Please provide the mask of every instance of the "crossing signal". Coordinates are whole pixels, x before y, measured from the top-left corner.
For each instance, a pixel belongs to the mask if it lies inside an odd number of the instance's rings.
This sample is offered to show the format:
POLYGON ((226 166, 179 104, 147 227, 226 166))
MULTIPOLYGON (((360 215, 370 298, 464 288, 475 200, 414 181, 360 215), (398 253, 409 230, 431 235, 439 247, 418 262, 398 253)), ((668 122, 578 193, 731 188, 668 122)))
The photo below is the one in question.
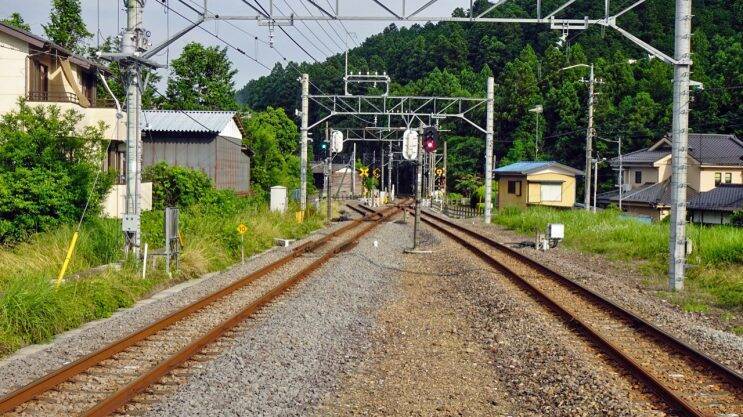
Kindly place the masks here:
POLYGON ((435 151, 437 147, 437 143, 439 136, 438 130, 434 127, 425 127, 423 134, 423 148, 425 152, 430 153, 435 151))

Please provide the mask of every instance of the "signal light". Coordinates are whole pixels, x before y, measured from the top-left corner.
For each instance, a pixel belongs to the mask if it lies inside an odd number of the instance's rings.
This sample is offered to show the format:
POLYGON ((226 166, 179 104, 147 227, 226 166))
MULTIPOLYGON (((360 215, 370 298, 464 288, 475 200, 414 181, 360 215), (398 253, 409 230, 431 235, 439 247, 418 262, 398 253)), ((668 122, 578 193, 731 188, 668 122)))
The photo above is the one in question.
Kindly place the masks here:
POLYGON ((423 136, 423 148, 425 152, 430 153, 435 151, 437 147, 437 142, 439 135, 438 130, 434 127, 428 127, 424 129, 423 136))

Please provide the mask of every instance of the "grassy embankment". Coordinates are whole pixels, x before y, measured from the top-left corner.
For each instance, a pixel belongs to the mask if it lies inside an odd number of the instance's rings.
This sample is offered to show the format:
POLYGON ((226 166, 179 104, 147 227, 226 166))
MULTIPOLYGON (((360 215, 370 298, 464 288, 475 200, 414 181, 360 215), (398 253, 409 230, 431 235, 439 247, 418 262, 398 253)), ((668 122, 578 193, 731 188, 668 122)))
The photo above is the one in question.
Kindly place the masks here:
MULTIPOLYGON (((540 207, 533 207, 526 210, 506 209, 496 215, 493 221, 523 233, 531 234, 544 231, 547 223, 564 223, 567 230, 564 245, 581 251, 605 255, 613 259, 640 261, 640 270, 648 276, 644 283, 649 287, 659 290, 663 296, 676 303, 687 311, 706 312, 712 306, 728 310, 723 316, 730 318, 743 313, 743 229, 725 226, 712 227, 689 225, 687 232, 694 245, 694 250, 687 263, 693 266, 688 271, 686 289, 683 293, 665 293, 668 252, 669 227, 667 223, 643 224, 620 216, 618 211, 608 210, 593 214, 580 210, 557 210, 540 207)), ((736 333, 743 333, 743 328, 735 327, 736 333)))
MULTIPOLYGON (((141 279, 141 272, 133 263, 124 265, 120 270, 109 270, 77 279, 72 278, 56 289, 52 283, 64 258, 67 246, 73 231, 73 227, 65 227, 50 233, 41 233, 26 242, 11 248, 0 248, 0 358, 25 345, 47 341, 60 332, 77 327, 85 322, 109 316, 119 308, 127 307, 157 289, 210 272, 223 269, 239 260, 241 242, 235 227, 240 223, 246 224, 249 230, 244 239, 245 255, 250 255, 271 247, 274 237, 298 238, 322 226, 322 214, 311 215, 301 224, 296 223, 293 213, 282 216, 268 211, 265 203, 247 199, 232 198, 212 205, 199 204, 181 212, 181 232, 185 244, 180 269, 173 277, 167 277, 162 268, 148 272, 147 279, 141 279)), ((68 275, 74 277, 77 272, 120 260, 123 241, 120 231, 120 221, 111 219, 95 219, 84 224, 68 275)), ((152 248, 162 247, 163 237, 163 211, 154 211, 143 214, 143 239, 152 248)))

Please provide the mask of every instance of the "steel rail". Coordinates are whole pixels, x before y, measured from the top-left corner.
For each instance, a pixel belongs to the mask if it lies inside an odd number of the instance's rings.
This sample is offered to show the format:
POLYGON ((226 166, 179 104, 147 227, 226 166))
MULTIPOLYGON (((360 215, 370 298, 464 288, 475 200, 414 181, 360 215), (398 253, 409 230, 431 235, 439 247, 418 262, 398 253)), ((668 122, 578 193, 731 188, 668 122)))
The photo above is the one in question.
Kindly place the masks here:
POLYGON ((163 361, 153 368, 90 409, 84 412, 81 416, 90 417, 101 417, 106 416, 114 412, 152 384, 189 359, 208 345, 215 341, 228 331, 280 296, 336 255, 349 250, 356 246, 360 239, 380 224, 383 219, 399 212, 400 208, 395 206, 374 213, 381 215, 376 220, 351 237, 345 240, 282 283, 221 324, 215 327, 206 334, 163 361))
POLYGON ((635 375, 649 383, 655 389, 672 405, 687 415, 697 417, 708 417, 709 415, 678 395, 638 362, 628 355, 619 347, 601 335, 599 331, 589 324, 577 317, 540 289, 503 263, 465 239, 437 223, 438 222, 464 233, 512 257, 554 279, 580 295, 600 304, 635 325, 648 334, 666 343, 676 350, 706 365, 719 375, 725 378, 734 386, 743 386, 743 377, 738 373, 691 346, 679 340, 627 310, 611 302, 593 291, 532 259, 484 235, 449 220, 427 212, 422 212, 424 222, 448 236, 503 273, 518 285, 537 298, 562 317, 570 324, 575 325, 592 340, 633 371, 635 375))
POLYGON ((189 305, 108 345, 46 375, 0 398, 0 413, 5 413, 81 373, 121 352, 222 298, 250 284, 283 266, 306 253, 311 252, 325 245, 336 236, 358 226, 368 218, 373 217, 380 214, 375 212, 358 219, 352 220, 349 224, 331 232, 319 239, 307 242, 296 247, 287 255, 267 265, 224 288, 204 297, 189 305))

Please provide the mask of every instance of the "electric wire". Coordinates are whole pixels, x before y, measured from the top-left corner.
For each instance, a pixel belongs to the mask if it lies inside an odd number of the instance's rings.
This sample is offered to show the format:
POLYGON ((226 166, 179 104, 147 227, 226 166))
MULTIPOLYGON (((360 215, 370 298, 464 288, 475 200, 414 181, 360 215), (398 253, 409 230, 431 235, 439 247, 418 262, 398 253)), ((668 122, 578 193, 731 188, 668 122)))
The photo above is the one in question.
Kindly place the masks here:
MULTIPOLYGON (((319 27, 336 47, 341 50, 344 50, 345 48, 338 44, 335 40, 325 29, 323 22, 317 22, 319 27)), ((304 8, 310 16, 314 16, 311 11, 307 6, 305 2, 300 0, 299 2, 304 8)), ((328 22, 326 22, 330 28, 334 31, 339 40, 341 39, 340 35, 334 29, 332 25, 328 22)))
MULTIPOLYGON (((331 55, 335 54, 335 53, 332 48, 331 48, 323 41, 320 38, 309 26, 305 21, 300 21, 303 25, 313 36, 322 46, 326 48, 329 53, 329 55, 331 55)), ((289 8, 292 11, 293 15, 297 15, 296 11, 287 0, 284 0, 284 2, 289 8)))

